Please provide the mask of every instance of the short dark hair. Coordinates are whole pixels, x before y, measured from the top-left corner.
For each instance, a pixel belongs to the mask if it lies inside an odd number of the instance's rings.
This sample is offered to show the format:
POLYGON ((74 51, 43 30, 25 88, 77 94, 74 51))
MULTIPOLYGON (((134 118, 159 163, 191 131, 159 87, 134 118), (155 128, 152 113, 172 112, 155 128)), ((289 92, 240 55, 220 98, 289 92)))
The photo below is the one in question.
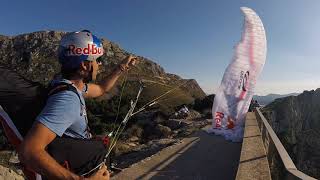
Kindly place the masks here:
MULTIPOLYGON (((79 75, 80 68, 80 64, 78 67, 74 68, 67 67, 62 65, 61 68, 61 74, 64 79, 70 79, 74 76, 79 75)), ((88 62, 88 63, 92 61, 85 60, 84 62, 88 62)))
POLYGON ((64 79, 70 79, 74 76, 78 74, 79 72, 80 67, 74 68, 70 68, 62 66, 61 67, 61 74, 64 79))

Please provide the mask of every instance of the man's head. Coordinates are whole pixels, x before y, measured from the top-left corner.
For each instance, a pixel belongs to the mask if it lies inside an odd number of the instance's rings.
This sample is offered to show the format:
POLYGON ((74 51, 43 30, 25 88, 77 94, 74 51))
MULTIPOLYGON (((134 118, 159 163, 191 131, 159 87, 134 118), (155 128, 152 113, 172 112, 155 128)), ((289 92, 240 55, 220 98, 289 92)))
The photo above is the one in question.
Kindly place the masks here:
POLYGON ((78 77, 82 78, 86 82, 91 80, 95 80, 98 70, 98 66, 100 63, 99 59, 104 53, 103 47, 101 41, 89 31, 85 30, 78 32, 72 32, 67 34, 61 39, 58 51, 59 57, 59 61, 61 64, 61 70, 62 74, 65 78, 69 79, 73 77, 78 77))

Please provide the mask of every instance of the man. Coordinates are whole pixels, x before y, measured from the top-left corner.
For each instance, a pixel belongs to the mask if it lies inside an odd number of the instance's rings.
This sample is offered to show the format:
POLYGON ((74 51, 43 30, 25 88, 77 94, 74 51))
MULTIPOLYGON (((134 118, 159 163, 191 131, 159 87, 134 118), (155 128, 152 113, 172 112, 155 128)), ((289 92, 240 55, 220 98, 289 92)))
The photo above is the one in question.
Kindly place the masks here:
MULTIPOLYGON (((90 32, 85 30, 80 32, 73 32, 66 35, 62 38, 58 51, 59 55, 59 61, 61 64, 61 70, 62 78, 52 81, 53 85, 61 82, 69 84, 76 88, 78 93, 67 91, 62 91, 52 95, 47 100, 46 105, 40 114, 36 119, 36 121, 19 148, 19 157, 21 162, 40 174, 49 179, 83 179, 85 178, 73 173, 58 163, 46 150, 47 146, 57 137, 65 136, 82 139, 90 139, 91 135, 87 123, 87 117, 84 98, 93 98, 98 97, 109 91, 113 87, 117 80, 123 72, 128 70, 135 63, 136 59, 129 55, 110 75, 97 84, 87 84, 90 80, 95 80, 98 72, 99 61, 96 60, 103 55, 103 47, 100 40, 90 32)), ((109 173, 104 165, 103 167, 87 179, 98 180, 109 179, 109 173)))
POLYGON ((248 112, 253 112, 254 108, 254 106, 255 100, 253 99, 252 98, 249 106, 248 112))

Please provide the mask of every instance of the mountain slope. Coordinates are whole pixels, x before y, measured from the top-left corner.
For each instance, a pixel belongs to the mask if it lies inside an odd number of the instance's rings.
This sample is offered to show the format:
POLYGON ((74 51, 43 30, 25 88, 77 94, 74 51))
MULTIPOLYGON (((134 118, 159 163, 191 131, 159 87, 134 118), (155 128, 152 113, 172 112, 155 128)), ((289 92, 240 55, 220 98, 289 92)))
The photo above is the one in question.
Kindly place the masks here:
POLYGON ((270 103, 276 99, 281 98, 287 97, 290 96, 296 96, 300 94, 298 93, 289 93, 291 94, 286 94, 282 95, 278 94, 269 94, 265 96, 261 96, 255 95, 254 94, 253 99, 258 101, 260 103, 258 104, 265 105, 266 105, 270 103))
MULTIPOLYGON (((0 35, 0 64, 16 70, 20 74, 30 80, 39 82, 43 84, 47 84, 59 70, 60 66, 57 60, 57 55, 56 53, 60 39, 67 32, 49 31, 42 31, 14 36, 4 36, 0 35)), ((145 102, 152 99, 169 90, 179 85, 184 84, 176 91, 166 97, 172 100, 165 101, 159 105, 169 113, 173 111, 176 106, 183 104, 190 104, 196 99, 203 99, 205 94, 195 80, 182 79, 182 78, 176 75, 166 73, 161 66, 141 56, 137 56, 140 62, 136 67, 129 71, 128 78, 128 86, 126 86, 124 97, 133 98, 137 92, 140 80, 142 80, 147 88, 145 88, 143 98, 145 102)), ((102 39, 104 49, 106 53, 103 57, 104 60, 100 75, 98 79, 107 74, 130 53, 122 49, 116 44, 106 39, 102 39)), ((122 79, 120 79, 117 86, 107 95, 103 99, 110 99, 115 95, 119 95, 122 79)))

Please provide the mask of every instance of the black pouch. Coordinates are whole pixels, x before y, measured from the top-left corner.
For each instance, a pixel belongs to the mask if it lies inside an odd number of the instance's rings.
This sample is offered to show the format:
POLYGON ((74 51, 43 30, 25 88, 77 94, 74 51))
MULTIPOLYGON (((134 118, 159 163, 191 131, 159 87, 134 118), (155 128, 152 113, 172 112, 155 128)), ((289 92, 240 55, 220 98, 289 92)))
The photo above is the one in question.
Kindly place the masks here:
MULTIPOLYGON (((80 139, 68 137, 56 137, 47 147, 48 153, 60 164, 74 173, 78 175, 82 175, 89 172, 88 176, 92 174, 98 170, 97 166, 101 165, 105 159, 105 155, 107 154, 108 148, 102 140, 88 139, 80 139), (96 169, 93 171, 91 170, 96 169)), ((109 162, 108 158, 105 162, 109 162)))

